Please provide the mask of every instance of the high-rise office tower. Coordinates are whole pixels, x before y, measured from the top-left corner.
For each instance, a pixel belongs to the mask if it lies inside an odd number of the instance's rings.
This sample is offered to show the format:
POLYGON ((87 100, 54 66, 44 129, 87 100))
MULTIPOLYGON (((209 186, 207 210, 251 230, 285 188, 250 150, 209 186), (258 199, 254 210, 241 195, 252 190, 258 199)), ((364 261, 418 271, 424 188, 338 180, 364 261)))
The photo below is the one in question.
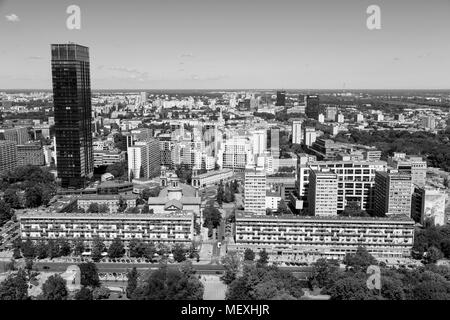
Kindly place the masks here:
POLYGON ((286 91, 277 91, 277 95, 276 106, 285 106, 286 96, 286 91))
POLYGON ((303 135, 302 134, 302 121, 300 120, 294 120, 292 124, 292 143, 299 144, 303 143, 302 142, 303 135))
POLYGON ((375 179, 375 213, 377 216, 392 215, 397 214, 410 216, 411 212, 412 186, 411 175, 406 173, 402 173, 397 170, 391 170, 384 172, 376 172, 375 179))
POLYGON ((316 119, 317 120, 320 112, 319 107, 319 96, 317 95, 307 95, 305 99, 306 106, 305 107, 305 112, 308 118, 316 119))
POLYGON ((55 128, 58 176, 61 180, 61 186, 65 188, 69 187, 80 188, 85 186, 88 178, 92 177, 93 171, 92 121, 90 77, 89 51, 87 47, 71 43, 67 44, 51 44, 52 64, 53 94, 55 118, 55 128))
POLYGON ((280 156, 279 137, 280 133, 280 129, 279 127, 275 127, 270 129, 270 148, 271 154, 273 158, 279 158, 280 156))
POLYGON ((0 140, 0 175, 5 174, 11 170, 15 169, 17 166, 17 148, 15 143, 11 141, 6 140, 4 141, 0 140))
POLYGON ((314 170, 311 170, 310 175, 310 184, 308 198, 309 196, 309 203, 310 215, 322 216, 326 216, 337 215, 337 199, 338 195, 337 191, 338 183, 338 179, 336 174, 330 171, 326 171, 322 172, 314 170))
POLYGON ((252 212, 258 214, 264 215, 266 212, 266 172, 264 171, 264 167, 259 167, 254 166, 246 168, 244 178, 244 207, 245 211, 252 212))

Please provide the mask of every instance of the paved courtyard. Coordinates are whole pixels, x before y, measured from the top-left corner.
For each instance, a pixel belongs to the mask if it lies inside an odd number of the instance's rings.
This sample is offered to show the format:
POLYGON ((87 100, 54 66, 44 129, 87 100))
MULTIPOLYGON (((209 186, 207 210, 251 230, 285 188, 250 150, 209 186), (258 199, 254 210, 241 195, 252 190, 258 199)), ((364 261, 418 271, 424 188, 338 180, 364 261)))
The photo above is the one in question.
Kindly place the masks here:
POLYGON ((204 285, 204 300, 224 300, 225 298, 225 292, 227 288, 227 286, 220 280, 220 276, 214 275, 202 275, 201 277, 201 281, 204 285))

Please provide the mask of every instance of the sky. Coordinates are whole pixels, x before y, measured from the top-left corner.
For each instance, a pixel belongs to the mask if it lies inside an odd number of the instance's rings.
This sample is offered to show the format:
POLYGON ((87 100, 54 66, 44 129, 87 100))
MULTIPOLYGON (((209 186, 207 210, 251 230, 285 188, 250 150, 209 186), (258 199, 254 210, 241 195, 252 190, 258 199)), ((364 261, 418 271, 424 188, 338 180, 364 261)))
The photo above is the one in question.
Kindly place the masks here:
POLYGON ((73 42, 88 46, 90 50, 91 74, 91 88, 99 89, 345 89, 450 89, 450 0, 234 0, 40 0, 0 0, 0 89, 51 89, 50 44, 73 42), (368 5, 377 4, 381 10, 381 30, 369 30, 366 25, 368 5), (65 12, 69 5, 78 5, 81 10, 81 30, 70 30, 65 26, 69 14, 65 12))

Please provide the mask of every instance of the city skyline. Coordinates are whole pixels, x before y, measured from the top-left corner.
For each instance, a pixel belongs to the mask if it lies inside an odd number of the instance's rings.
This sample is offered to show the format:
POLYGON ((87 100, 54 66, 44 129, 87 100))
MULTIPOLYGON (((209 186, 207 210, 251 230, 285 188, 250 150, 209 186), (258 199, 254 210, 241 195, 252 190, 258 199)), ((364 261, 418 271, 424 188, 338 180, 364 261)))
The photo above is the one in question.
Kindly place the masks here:
POLYGON ((327 0, 315 5, 312 1, 291 1, 271 2, 263 1, 225 2, 196 0, 185 2, 168 1, 163 3, 135 1, 124 3, 113 1, 77 2, 81 9, 81 30, 66 29, 67 9, 71 1, 28 3, 20 1, 0 1, 0 31, 4 46, 0 53, 3 71, 0 77, 0 89, 30 88, 50 90, 51 86, 51 71, 48 66, 49 54, 47 48, 50 43, 76 42, 91 48, 92 90, 111 89, 137 90, 145 88, 158 90, 165 89, 195 90, 228 89, 283 89, 290 90, 300 88, 333 89, 449 89, 447 72, 450 67, 450 45, 444 41, 450 28, 450 1, 434 0, 432 6, 416 1, 380 1, 382 30, 368 30, 366 25, 368 1, 345 1, 338 4, 327 0))

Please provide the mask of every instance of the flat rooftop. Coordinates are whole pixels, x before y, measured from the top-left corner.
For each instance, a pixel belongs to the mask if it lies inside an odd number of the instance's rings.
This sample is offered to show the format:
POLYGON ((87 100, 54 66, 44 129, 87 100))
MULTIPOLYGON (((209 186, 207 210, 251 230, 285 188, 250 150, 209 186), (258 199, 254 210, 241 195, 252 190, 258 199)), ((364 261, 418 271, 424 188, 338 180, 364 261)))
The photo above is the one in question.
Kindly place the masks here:
POLYGON ((235 216, 238 221, 238 219, 247 220, 245 219, 254 220, 287 220, 310 221, 337 221, 374 222, 394 222, 401 221, 414 223, 414 221, 410 218, 405 215, 391 215, 383 217, 349 217, 337 215, 335 216, 312 216, 288 215, 274 216, 264 215, 260 215, 253 213, 240 211, 242 212, 236 212, 235 216))

